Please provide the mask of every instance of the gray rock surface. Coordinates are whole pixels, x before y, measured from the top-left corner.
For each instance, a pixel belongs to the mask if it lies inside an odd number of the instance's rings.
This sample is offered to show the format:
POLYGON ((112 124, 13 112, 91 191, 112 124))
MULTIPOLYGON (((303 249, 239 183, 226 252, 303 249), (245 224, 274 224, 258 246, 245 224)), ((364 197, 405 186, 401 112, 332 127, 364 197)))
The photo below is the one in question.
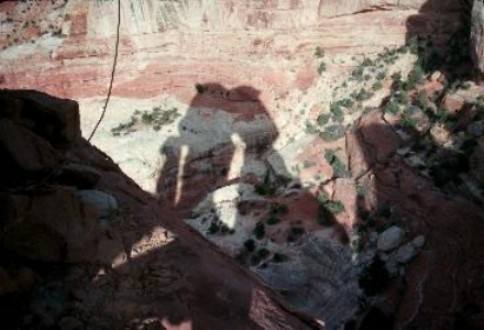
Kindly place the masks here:
POLYGON ((416 248, 415 248, 411 242, 400 247, 395 253, 394 257, 396 261, 402 264, 409 262, 412 259, 416 256, 417 252, 416 248))
POLYGON ((383 251, 389 251, 395 248, 400 245, 404 237, 404 232, 401 228, 396 226, 392 226, 380 234, 378 238, 377 244, 378 250, 383 251))
POLYGON ((285 297, 297 308, 317 316, 324 321, 327 329, 338 329, 346 321, 352 317, 358 308, 358 284, 357 273, 351 261, 351 254, 348 248, 327 239, 316 236, 309 236, 305 241, 298 252, 299 256, 292 256, 288 262, 282 263, 268 263, 267 267, 255 269, 268 285, 277 290, 283 292, 285 297))
POLYGON ((114 211, 118 209, 118 204, 115 198, 111 195, 101 191, 97 190, 81 190, 76 193, 81 199, 84 202, 92 206, 97 209, 101 218, 108 218, 112 213, 114 211))
POLYGON ((412 243, 415 248, 422 248, 425 243, 425 237, 424 235, 420 235, 416 237, 412 240, 412 243))

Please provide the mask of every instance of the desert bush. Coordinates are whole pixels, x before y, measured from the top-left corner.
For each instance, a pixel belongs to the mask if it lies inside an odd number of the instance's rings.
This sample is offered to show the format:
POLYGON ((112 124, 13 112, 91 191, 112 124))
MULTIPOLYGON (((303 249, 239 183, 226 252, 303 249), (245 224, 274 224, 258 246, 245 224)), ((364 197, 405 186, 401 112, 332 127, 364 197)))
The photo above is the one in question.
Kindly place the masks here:
POLYGON ((319 46, 317 46, 314 53, 315 57, 320 58, 324 57, 325 53, 323 49, 319 46))
POLYGON ((211 235, 215 234, 220 230, 220 226, 217 223, 213 222, 212 222, 209 227, 207 233, 211 235))
POLYGON ((389 101, 385 106, 385 112, 390 113, 394 115, 398 113, 400 110, 400 106, 396 103, 392 101, 389 101))
POLYGON ((323 126, 327 124, 328 123, 330 118, 330 114, 320 114, 317 119, 317 122, 319 126, 323 126))
POLYGON ((333 120, 336 122, 342 122, 344 119, 344 115, 340 105, 337 101, 336 103, 331 103, 330 106, 330 111, 332 115, 333 120))
POLYGON ((280 222, 280 219, 275 216, 274 217, 273 215, 269 217, 266 222, 268 226, 269 225, 274 225, 280 222))
POLYGON ((277 189, 277 187, 271 180, 269 171, 267 171, 264 177, 263 182, 258 183, 254 186, 255 190, 256 193, 262 196, 270 196, 274 195, 277 189))
POLYGON ((325 63, 323 62, 321 62, 318 67, 318 72, 320 75, 324 72, 325 72, 327 68, 325 63))
POLYGON ((247 251, 250 252, 254 251, 256 247, 256 242, 252 239, 248 239, 244 242, 244 246, 247 251))
POLYGON ((328 141, 328 142, 337 140, 344 136, 345 132, 344 126, 340 125, 332 125, 327 127, 326 127, 324 131, 320 132, 320 136, 323 140, 328 141))
POLYGON ((333 169, 333 175, 336 177, 349 177, 350 175, 344 164, 339 158, 336 154, 336 151, 331 149, 327 149, 329 150, 325 150, 325 153, 324 158, 333 169))
POLYGON ((278 263, 287 262, 285 261, 289 260, 289 257, 281 253, 274 253, 272 260, 273 262, 278 263))
POLYGON ((265 226, 262 222, 258 222, 255 227, 253 231, 253 233, 258 240, 261 240, 265 235, 265 226))
POLYGON ((383 84, 380 82, 379 81, 375 82, 372 86, 372 90, 376 91, 381 89, 383 88, 383 84))

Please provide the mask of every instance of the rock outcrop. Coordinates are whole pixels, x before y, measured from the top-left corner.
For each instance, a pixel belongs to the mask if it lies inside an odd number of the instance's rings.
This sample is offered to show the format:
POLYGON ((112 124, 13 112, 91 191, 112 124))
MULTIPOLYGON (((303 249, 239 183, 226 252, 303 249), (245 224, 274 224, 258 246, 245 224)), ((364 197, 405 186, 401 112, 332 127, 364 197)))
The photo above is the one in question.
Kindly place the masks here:
POLYGON ((239 328, 304 329, 310 326, 308 320, 284 308, 275 294, 265 288, 233 262, 211 248, 208 244, 184 226, 174 226, 173 231, 166 229, 171 215, 162 211, 157 201, 124 175, 108 157, 80 137, 78 103, 33 91, 13 91, 1 90, 0 95, 0 151, 2 160, 0 244, 0 304, 3 326, 7 328, 60 328, 65 329, 160 328, 239 328))

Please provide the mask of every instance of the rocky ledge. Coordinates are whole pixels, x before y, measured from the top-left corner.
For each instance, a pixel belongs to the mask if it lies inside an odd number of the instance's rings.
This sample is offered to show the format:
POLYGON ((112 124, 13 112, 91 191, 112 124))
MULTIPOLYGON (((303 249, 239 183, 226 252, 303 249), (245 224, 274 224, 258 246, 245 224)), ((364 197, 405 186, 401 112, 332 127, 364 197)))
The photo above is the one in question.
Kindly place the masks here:
POLYGON ((312 327, 308 319, 285 308, 276 296, 232 261, 214 250, 200 237, 183 226, 167 229, 165 220, 171 216, 160 208, 157 201, 123 174, 110 158, 80 137, 78 103, 33 91, 13 91, 1 90, 0 95, 0 146, 2 173, 0 187, 1 213, 0 234, 0 303, 3 327, 11 329, 87 329, 160 329, 201 328, 205 329, 240 328, 303 329, 312 327))

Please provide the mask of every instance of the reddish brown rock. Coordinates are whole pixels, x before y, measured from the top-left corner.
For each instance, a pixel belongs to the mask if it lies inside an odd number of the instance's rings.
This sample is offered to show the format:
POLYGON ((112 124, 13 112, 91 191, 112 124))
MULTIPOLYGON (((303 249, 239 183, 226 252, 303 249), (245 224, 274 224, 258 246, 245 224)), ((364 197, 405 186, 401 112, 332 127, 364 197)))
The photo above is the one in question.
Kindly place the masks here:
MULTIPOLYGON (((71 145, 62 146, 62 152, 50 144, 58 138, 52 134, 39 135, 31 131, 36 123, 35 112, 43 112, 42 100, 38 109, 33 105, 23 121, 30 120, 35 124, 28 129, 25 125, 10 124, 11 131, 6 131, 0 140, 3 144, 18 131, 30 134, 33 144, 48 145, 60 154, 63 162, 79 164, 69 169, 70 180, 61 180, 54 175, 34 182, 27 189, 20 187, 16 193, 1 192, 0 255, 2 263, 6 260, 20 268, 26 261, 35 261, 33 270, 45 274, 33 288, 36 294, 23 296, 18 289, 29 291, 33 284, 32 277, 18 271, 15 280, 0 267, 0 302, 8 316, 2 321, 7 328, 42 326, 65 326, 103 328, 121 328, 143 324, 157 324, 168 329, 186 328, 218 329, 227 328, 307 329, 314 326, 309 318, 291 311, 280 302, 278 297, 230 259, 220 253, 181 221, 184 215, 172 213, 123 174, 108 157, 78 137, 71 145), (118 211, 102 218, 97 205, 80 200, 77 182, 86 176, 94 188, 114 197, 121 206, 118 211), (60 306, 52 306, 41 294, 58 296, 64 303, 60 306), (79 177, 73 180, 77 172, 79 177)), ((26 145, 20 145, 24 158, 17 158, 21 166, 31 158, 32 148, 26 145)), ((65 136, 74 136, 79 127, 72 132, 64 121, 65 136)), ((14 92, 9 97, 22 99, 22 93, 14 92)), ((60 108, 54 106, 53 110, 60 111, 63 107, 63 100, 58 100, 60 108)))
POLYGON ((347 133, 347 152, 349 155, 349 162, 351 171, 354 176, 358 176, 362 174, 376 163, 383 163, 387 161, 391 155, 393 155, 397 149, 401 144, 401 140, 391 127, 382 118, 383 114, 378 111, 373 111, 361 117, 351 132, 347 133))
POLYGON ((449 111, 449 112, 454 114, 462 110, 465 104, 465 99, 462 97, 456 94, 446 94, 446 95, 442 102, 442 107, 443 107, 449 111))

